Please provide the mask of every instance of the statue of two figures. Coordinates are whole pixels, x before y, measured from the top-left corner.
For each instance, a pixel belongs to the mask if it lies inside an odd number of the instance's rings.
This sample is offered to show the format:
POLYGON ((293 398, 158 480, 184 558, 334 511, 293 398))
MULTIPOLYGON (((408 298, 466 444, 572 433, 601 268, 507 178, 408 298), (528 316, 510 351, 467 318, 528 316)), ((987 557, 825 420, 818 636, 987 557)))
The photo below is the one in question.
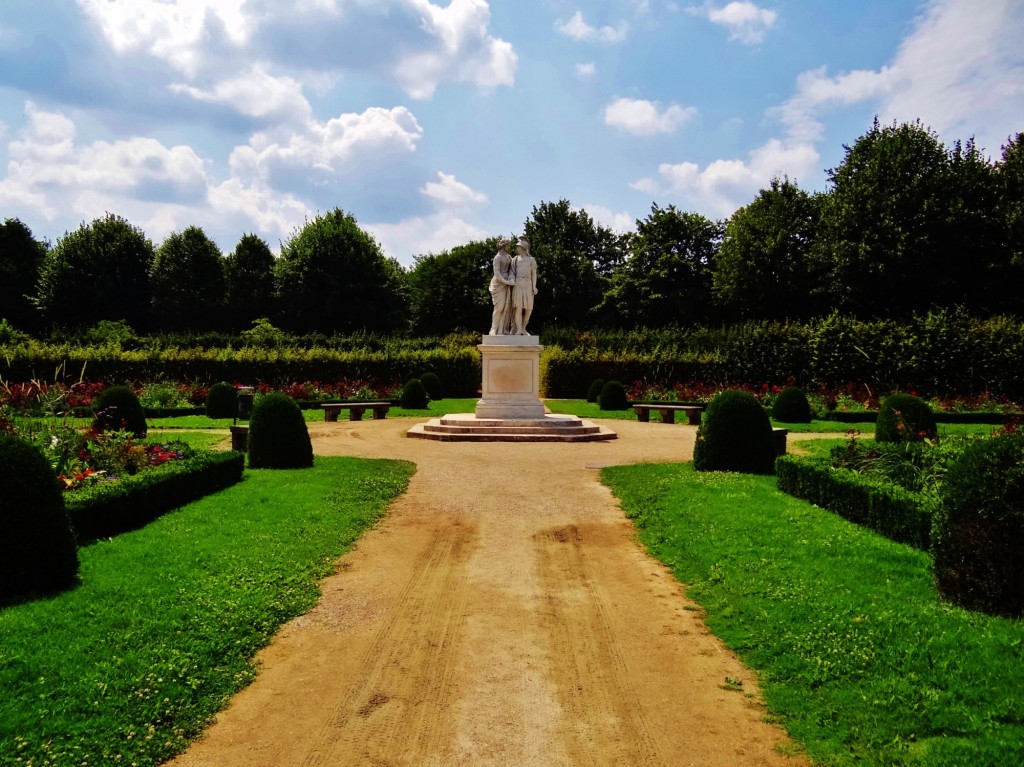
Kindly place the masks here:
POLYGON ((499 242, 498 251, 493 260, 493 275, 489 287, 494 307, 489 335, 528 335, 526 327, 533 309, 535 296, 537 292, 537 272, 535 259, 530 254, 528 239, 520 237, 517 243, 515 258, 508 253, 509 242, 505 239, 499 242))

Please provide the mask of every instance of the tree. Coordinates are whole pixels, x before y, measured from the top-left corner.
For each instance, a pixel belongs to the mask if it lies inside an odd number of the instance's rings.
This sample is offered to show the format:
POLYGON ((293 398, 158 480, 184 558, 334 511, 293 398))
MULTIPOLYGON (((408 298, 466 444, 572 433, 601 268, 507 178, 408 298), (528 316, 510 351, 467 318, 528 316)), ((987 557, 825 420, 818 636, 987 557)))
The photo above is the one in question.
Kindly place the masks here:
POLYGON ((710 306, 711 262, 722 236, 722 225, 696 213, 681 212, 671 205, 664 209, 655 204, 646 219, 636 221, 637 233, 630 238, 631 255, 613 276, 601 308, 610 321, 618 325, 656 327, 706 321, 710 306))
POLYGON ((35 239, 30 229, 18 219, 8 218, 0 227, 0 319, 5 319, 13 326, 23 330, 33 330, 39 325, 39 313, 31 301, 35 294, 41 266, 47 252, 47 245, 35 239))
POLYGON ((154 248, 142 231, 118 216, 109 213, 64 235, 44 258, 40 272, 36 302, 46 321, 60 325, 89 326, 104 320, 124 320, 134 328, 148 327, 150 299, 149 271, 154 257, 154 248))
POLYGON ((808 299, 817 282, 811 268, 811 252, 819 219, 820 197, 810 195, 788 179, 773 178, 768 189, 762 189, 750 204, 735 211, 725 228, 724 238, 713 260, 713 293, 722 306, 726 319, 780 319, 813 316, 815 307, 808 299))
POLYGON ((407 273, 413 329, 418 335, 440 335, 459 330, 487 330, 491 316, 491 300, 488 287, 492 273, 492 261, 497 250, 499 238, 495 237, 458 246, 442 253, 417 257, 411 270, 407 273))
POLYGON ((406 328, 408 321, 408 309, 402 270, 396 260, 385 257, 377 242, 359 227, 353 216, 338 208, 325 215, 319 215, 296 232, 283 247, 275 269, 281 324, 295 331, 390 331, 406 328))
POLYGON ((239 330, 249 327, 255 319, 273 316, 275 312, 274 279, 274 256, 268 244, 255 234, 245 234, 225 261, 226 292, 225 297, 227 322, 232 329, 239 330))
POLYGON ((170 234, 156 252, 150 272, 152 295, 152 317, 160 327, 171 329, 210 329, 221 325, 225 293, 224 263, 220 250, 199 227, 189 226, 179 233, 170 234))
POLYGON ((1009 274, 1006 281, 1007 291, 1014 298, 1008 309, 1016 313, 1024 313, 1024 252, 1024 133, 1018 133, 1015 138, 1010 139, 1002 148, 1002 157, 995 169, 999 194, 999 208, 1009 260, 1008 269, 1009 274))
POLYGON ((622 250, 619 238, 608 229, 597 225, 584 210, 573 210, 569 202, 563 199, 556 203, 543 202, 533 208, 531 217, 524 224, 525 235, 531 244, 531 253, 537 260, 539 294, 531 321, 531 329, 554 325, 570 326, 583 324, 600 301, 606 284, 605 275, 610 274, 621 259, 622 250))

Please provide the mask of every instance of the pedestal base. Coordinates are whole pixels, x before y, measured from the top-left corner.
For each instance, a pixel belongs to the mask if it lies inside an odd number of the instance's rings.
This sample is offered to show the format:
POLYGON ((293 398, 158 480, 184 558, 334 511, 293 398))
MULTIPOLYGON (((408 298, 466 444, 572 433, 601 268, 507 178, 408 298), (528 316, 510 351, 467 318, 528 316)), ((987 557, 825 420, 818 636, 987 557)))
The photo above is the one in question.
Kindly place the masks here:
POLYGON ((545 408, 539 397, 539 358, 542 347, 537 336, 484 336, 478 348, 482 355, 482 377, 481 398, 478 402, 475 411, 477 418, 518 420, 545 418, 545 408))

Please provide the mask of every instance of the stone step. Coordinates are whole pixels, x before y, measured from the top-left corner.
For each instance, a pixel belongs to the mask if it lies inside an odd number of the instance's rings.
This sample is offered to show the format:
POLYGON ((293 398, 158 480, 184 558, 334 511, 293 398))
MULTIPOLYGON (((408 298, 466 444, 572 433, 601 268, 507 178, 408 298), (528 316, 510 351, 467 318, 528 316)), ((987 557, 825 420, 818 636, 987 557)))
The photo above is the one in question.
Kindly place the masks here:
POLYGON ((477 419, 471 414, 460 414, 431 420, 425 423, 418 424, 407 432, 408 437, 441 441, 460 441, 583 442, 615 439, 616 435, 612 430, 572 416, 547 416, 542 419, 516 419, 505 421, 498 419, 477 419))
POLYGON ((471 433, 484 434, 493 433, 516 434, 559 434, 582 433, 596 433, 600 431, 600 427, 595 425, 585 425, 581 424, 572 426, 512 426, 504 427, 499 425, 481 426, 438 424, 428 423, 424 425, 424 431, 440 433, 471 433))

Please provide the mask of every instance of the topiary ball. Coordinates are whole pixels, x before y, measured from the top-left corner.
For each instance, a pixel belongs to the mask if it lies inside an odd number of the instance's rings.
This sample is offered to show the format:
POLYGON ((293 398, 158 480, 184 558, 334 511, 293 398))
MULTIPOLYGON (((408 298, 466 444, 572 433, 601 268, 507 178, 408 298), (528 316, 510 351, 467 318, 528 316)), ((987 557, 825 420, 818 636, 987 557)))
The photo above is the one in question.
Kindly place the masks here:
POLYGON ((751 393, 737 390, 727 390, 716 395, 707 406, 702 423, 698 430, 694 453, 694 468, 699 471, 729 471, 753 473, 773 473, 776 454, 772 428, 768 415, 751 393))
POLYGON ((220 382, 213 385, 208 392, 206 403, 206 417, 218 419, 233 418, 237 415, 237 393, 234 386, 225 382, 220 382))
POLYGON ((812 419, 812 413, 809 401, 801 388, 793 386, 788 386, 781 391, 775 401, 772 411, 772 418, 776 421, 784 423, 810 423, 812 419))
POLYGON ((22 596, 34 592, 51 592, 74 585, 79 565, 75 540, 65 509, 64 501, 53 470, 44 454, 36 447, 12 434, 0 433, 0 496, 3 500, 0 513, 0 598, 5 599, 22 596))
POLYGON ((420 376, 419 380, 423 385, 426 391, 429 400, 442 400, 441 382, 437 375, 431 372, 426 372, 420 376))
POLYGON ((918 397, 908 394, 895 394, 885 398, 882 402, 876 423, 875 434, 875 442, 895 442, 920 441, 926 438, 933 439, 937 436, 937 426, 935 417, 927 403, 918 397))
POLYGON ((400 405, 403 409, 416 410, 427 409, 429 401, 427 391, 420 379, 411 379, 405 385, 401 394, 400 405))
POLYGON ((1024 434, 1004 434, 969 446, 949 470, 941 492, 941 502, 932 519, 931 544, 937 588, 945 598, 964 607, 1016 618, 1024 615, 1024 455, 1024 434))
POLYGON ((313 452, 307 426, 301 411, 296 402, 284 394, 275 392, 256 399, 249 423, 247 443, 248 467, 253 468, 306 468, 313 466, 313 452))
POLYGON ((619 381, 608 381, 602 387, 598 399, 599 410, 616 411, 625 410, 629 408, 629 402, 625 388, 619 381))
POLYGON ((94 403, 95 417, 93 425, 96 430, 101 432, 110 430, 129 432, 139 438, 145 437, 148 431, 143 409, 138 398, 129 386, 117 385, 104 389, 94 403))
POLYGON ((606 382, 602 379, 597 379, 592 382, 587 392, 586 401, 592 403, 597 403, 600 393, 606 382))

